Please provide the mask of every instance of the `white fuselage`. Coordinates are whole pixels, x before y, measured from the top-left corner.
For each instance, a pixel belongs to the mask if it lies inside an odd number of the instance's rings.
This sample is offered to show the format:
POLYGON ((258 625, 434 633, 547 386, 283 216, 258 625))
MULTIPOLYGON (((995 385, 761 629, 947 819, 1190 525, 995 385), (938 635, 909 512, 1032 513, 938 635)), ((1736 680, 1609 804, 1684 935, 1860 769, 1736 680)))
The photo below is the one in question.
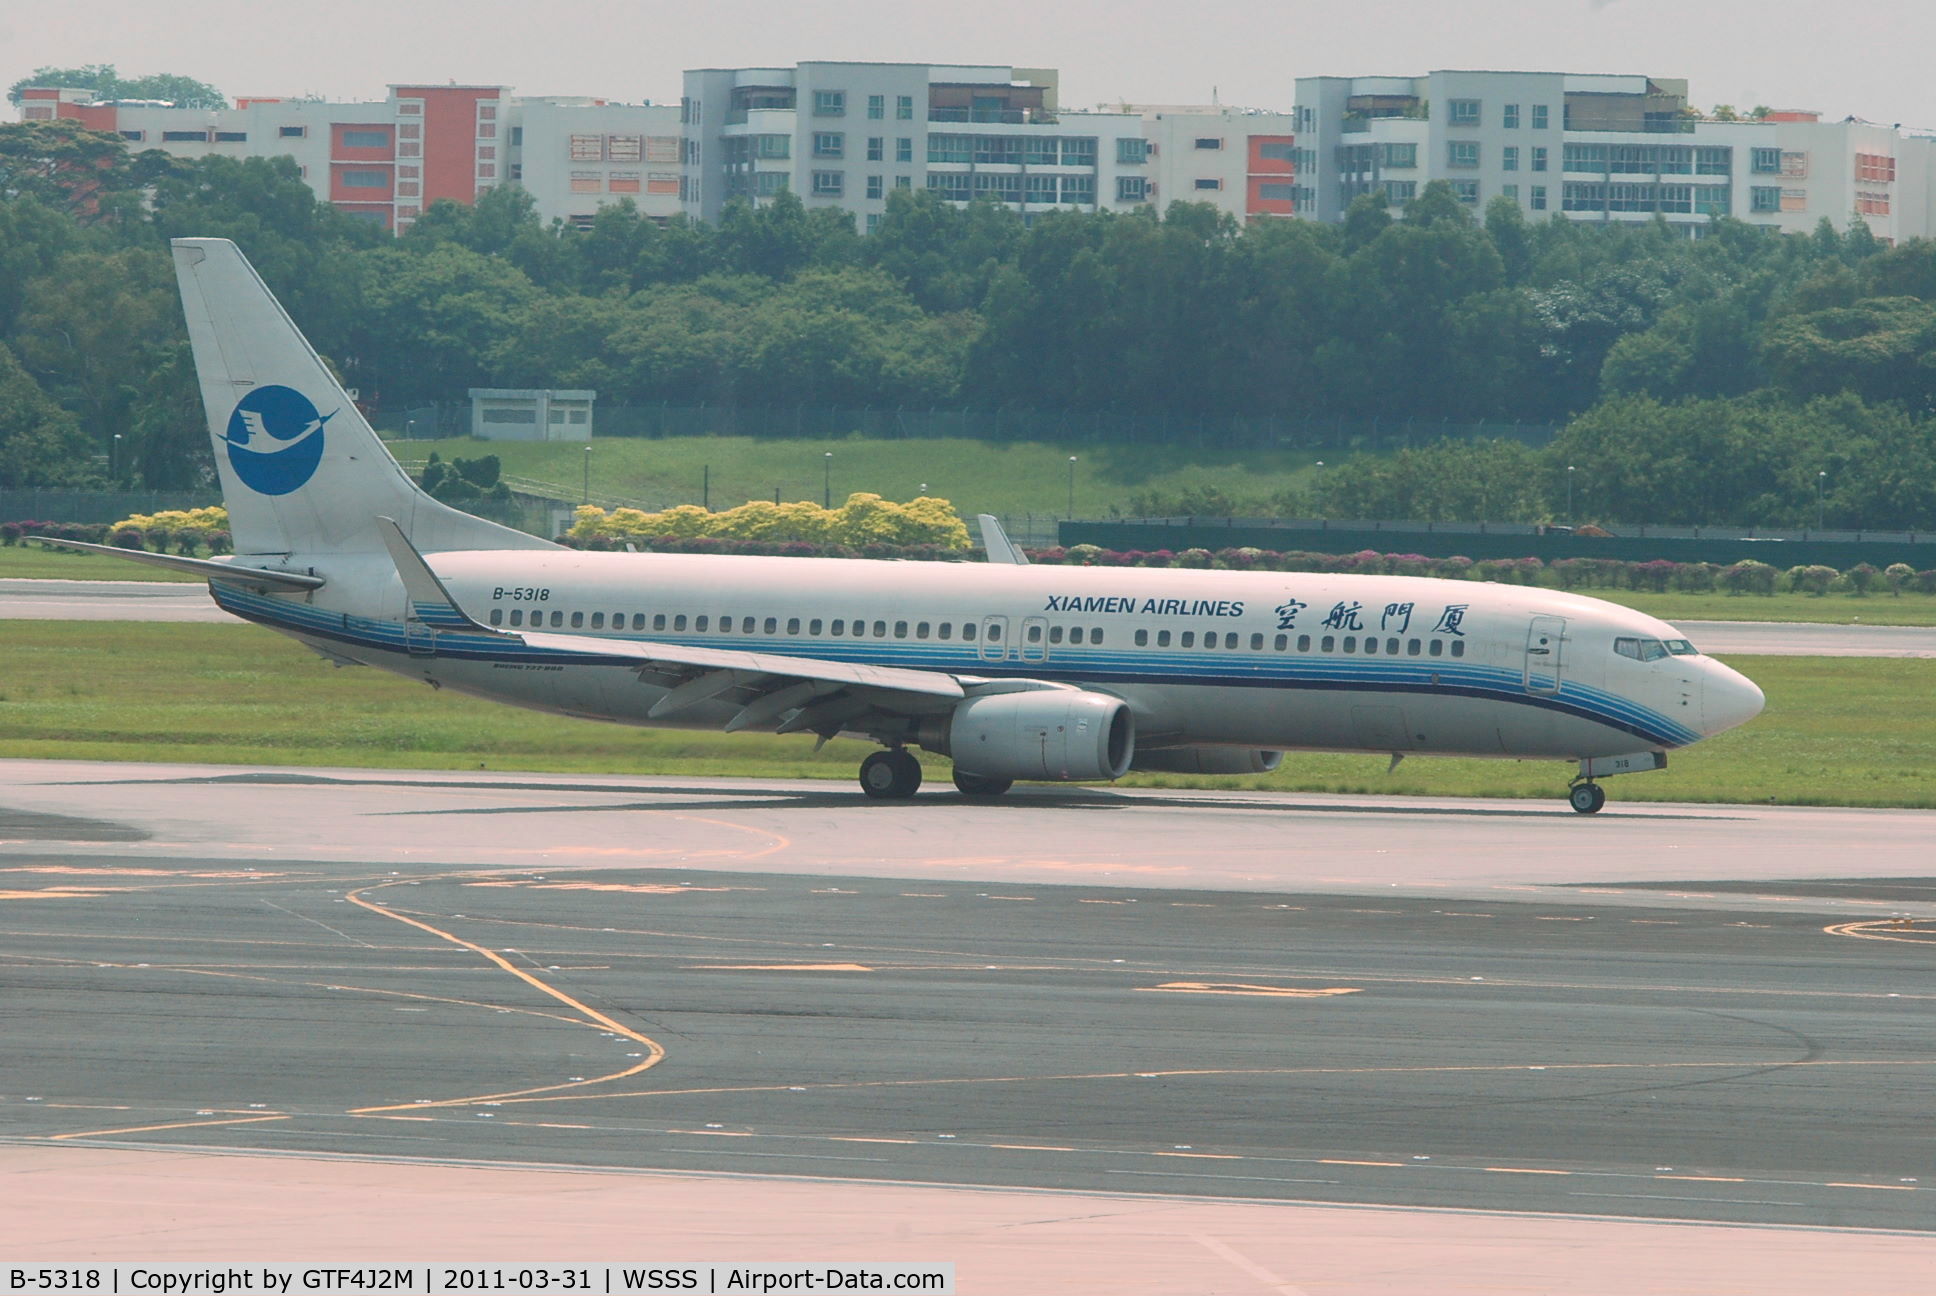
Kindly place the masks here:
MULTIPOLYGON (((1751 717, 1761 704, 1760 690, 1724 665, 1689 651, 1642 660, 1615 652, 1616 639, 1667 642, 1679 637, 1665 622, 1601 600, 1536 588, 1410 577, 786 558, 493 550, 429 554, 428 561, 466 614, 494 628, 720 648, 932 671, 967 678, 1049 680, 1123 698, 1135 714, 1138 749, 1184 745, 1580 759, 1680 747, 1751 717)), ((329 554, 314 563, 329 583, 313 593, 269 596, 217 589, 222 605, 334 654, 501 702, 621 723, 716 729, 737 707, 699 705, 655 721, 647 714, 667 689, 641 681, 636 663, 503 652, 497 635, 433 629, 406 620, 403 588, 387 557, 329 554)))

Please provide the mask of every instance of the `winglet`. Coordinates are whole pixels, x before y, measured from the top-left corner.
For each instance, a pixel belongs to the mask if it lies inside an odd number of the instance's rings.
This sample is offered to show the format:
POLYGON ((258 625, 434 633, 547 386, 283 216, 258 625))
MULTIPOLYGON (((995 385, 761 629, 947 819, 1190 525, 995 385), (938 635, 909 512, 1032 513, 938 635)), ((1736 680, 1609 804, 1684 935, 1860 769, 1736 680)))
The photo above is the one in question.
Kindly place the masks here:
POLYGON ((992 564, 1027 565, 1029 561, 1025 554, 1010 541, 996 516, 980 513, 977 517, 987 561, 992 564))
POLYGON ((490 631, 463 612, 443 584, 403 533, 398 523, 392 518, 379 516, 377 520, 379 533, 395 564, 404 585, 411 619, 437 629, 490 631))

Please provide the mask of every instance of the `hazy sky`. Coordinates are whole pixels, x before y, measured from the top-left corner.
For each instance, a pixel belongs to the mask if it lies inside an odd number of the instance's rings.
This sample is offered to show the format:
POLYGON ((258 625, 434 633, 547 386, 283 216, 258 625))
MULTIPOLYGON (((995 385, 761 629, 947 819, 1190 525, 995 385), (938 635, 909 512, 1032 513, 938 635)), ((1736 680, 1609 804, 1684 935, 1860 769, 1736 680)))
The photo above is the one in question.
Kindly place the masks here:
POLYGON ((303 4, 223 0, 176 6, 148 0, 95 0, 88 4, 0 0, 0 86, 41 67, 111 62, 125 75, 172 71, 213 83, 231 96, 311 93, 334 99, 380 98, 391 82, 451 80, 511 85, 520 94, 589 94, 627 101, 677 101, 685 67, 785 65, 813 59, 1003 64, 1060 68, 1065 107, 1093 106, 1106 101, 1209 102, 1288 109, 1299 75, 1413 74, 1447 68, 1635 73, 1688 79, 1695 103, 1815 108, 1827 115, 1936 127, 1936 4, 1928 0, 1380 0, 1322 4, 1229 0, 1221 4, 1104 0, 837 0, 819 4, 770 0, 667 4, 649 0, 320 0, 303 4))

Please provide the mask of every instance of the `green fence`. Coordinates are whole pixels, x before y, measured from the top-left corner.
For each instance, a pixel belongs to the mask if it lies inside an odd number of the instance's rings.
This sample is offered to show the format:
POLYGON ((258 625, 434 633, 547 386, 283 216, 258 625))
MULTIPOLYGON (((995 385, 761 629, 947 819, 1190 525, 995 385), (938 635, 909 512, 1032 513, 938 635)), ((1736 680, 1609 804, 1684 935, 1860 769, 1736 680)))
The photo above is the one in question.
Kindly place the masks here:
POLYGON ((1062 546, 1086 543, 1121 551, 1144 551, 1252 547, 1276 551, 1413 553, 1434 558, 1462 555, 1476 560, 1535 556, 1549 562, 1562 558, 1589 557, 1636 561, 1663 560, 1727 564, 1749 558, 1781 568, 1817 563, 1843 570, 1865 562, 1881 567, 1902 561, 1922 570, 1936 567, 1936 535, 1924 533, 1765 532, 1758 534, 1730 529, 1632 528, 1632 532, 1609 537, 1579 536, 1563 528, 1540 528, 1519 524, 1462 524, 1440 525, 1350 521, 1274 523, 1257 519, 1177 519, 1118 522, 1064 521, 1057 530, 1062 546))
POLYGON ((0 490, 0 521, 20 521, 31 520, 92 523, 112 523, 137 513, 148 514, 165 510, 187 510, 221 503, 218 492, 171 492, 28 490, 0 490))

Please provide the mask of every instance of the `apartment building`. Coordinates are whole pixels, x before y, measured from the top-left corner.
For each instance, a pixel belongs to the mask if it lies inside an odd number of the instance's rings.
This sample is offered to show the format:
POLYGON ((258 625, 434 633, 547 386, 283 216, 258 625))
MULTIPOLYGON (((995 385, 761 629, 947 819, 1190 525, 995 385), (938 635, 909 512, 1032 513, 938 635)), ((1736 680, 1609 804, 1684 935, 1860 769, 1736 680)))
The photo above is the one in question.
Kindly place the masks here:
POLYGON ((1148 149, 1148 199, 1162 207, 1178 201, 1208 203, 1241 221, 1294 216, 1296 208, 1295 137, 1290 114, 1215 105, 1118 105, 1107 105, 1098 111, 1139 115, 1148 149))
POLYGON ((467 204, 498 183, 520 182, 534 197, 540 219, 588 223, 601 205, 627 198, 661 221, 678 212, 679 111, 672 106, 620 105, 589 98, 513 98, 505 86, 394 85, 382 101, 348 102, 258 97, 238 99, 233 108, 206 110, 143 102, 95 102, 90 92, 50 87, 23 91, 22 120, 76 119, 90 129, 120 134, 132 150, 158 149, 175 156, 292 157, 317 197, 350 214, 401 232, 438 198, 467 204))
POLYGON ((955 203, 987 198, 1030 216, 1054 208, 1125 211, 1150 200, 1149 149, 1137 114, 1070 112, 1059 108, 1054 71, 996 66, 812 62, 789 67, 691 70, 684 76, 683 210, 694 219, 714 221, 733 198, 757 203, 789 189, 807 204, 851 211, 865 233, 876 229, 891 191, 926 188, 955 203))
POLYGON ((1358 195, 1376 190, 1401 207, 1429 181, 1446 180, 1463 201, 1476 208, 1503 194, 1536 219, 1556 211, 1577 220, 1647 222, 1658 216, 1694 235, 1714 219, 1731 216, 1772 229, 1803 233, 1825 217, 1840 229, 1859 216, 1878 237, 1892 241, 1931 234, 1936 142, 1923 133, 1849 119, 1824 123, 1815 112, 1780 111, 1749 121, 1713 120, 1691 109, 1685 80, 1641 76, 1532 72, 1440 71, 1421 77, 1311 77, 1296 81, 1298 214, 1337 221, 1358 195))

